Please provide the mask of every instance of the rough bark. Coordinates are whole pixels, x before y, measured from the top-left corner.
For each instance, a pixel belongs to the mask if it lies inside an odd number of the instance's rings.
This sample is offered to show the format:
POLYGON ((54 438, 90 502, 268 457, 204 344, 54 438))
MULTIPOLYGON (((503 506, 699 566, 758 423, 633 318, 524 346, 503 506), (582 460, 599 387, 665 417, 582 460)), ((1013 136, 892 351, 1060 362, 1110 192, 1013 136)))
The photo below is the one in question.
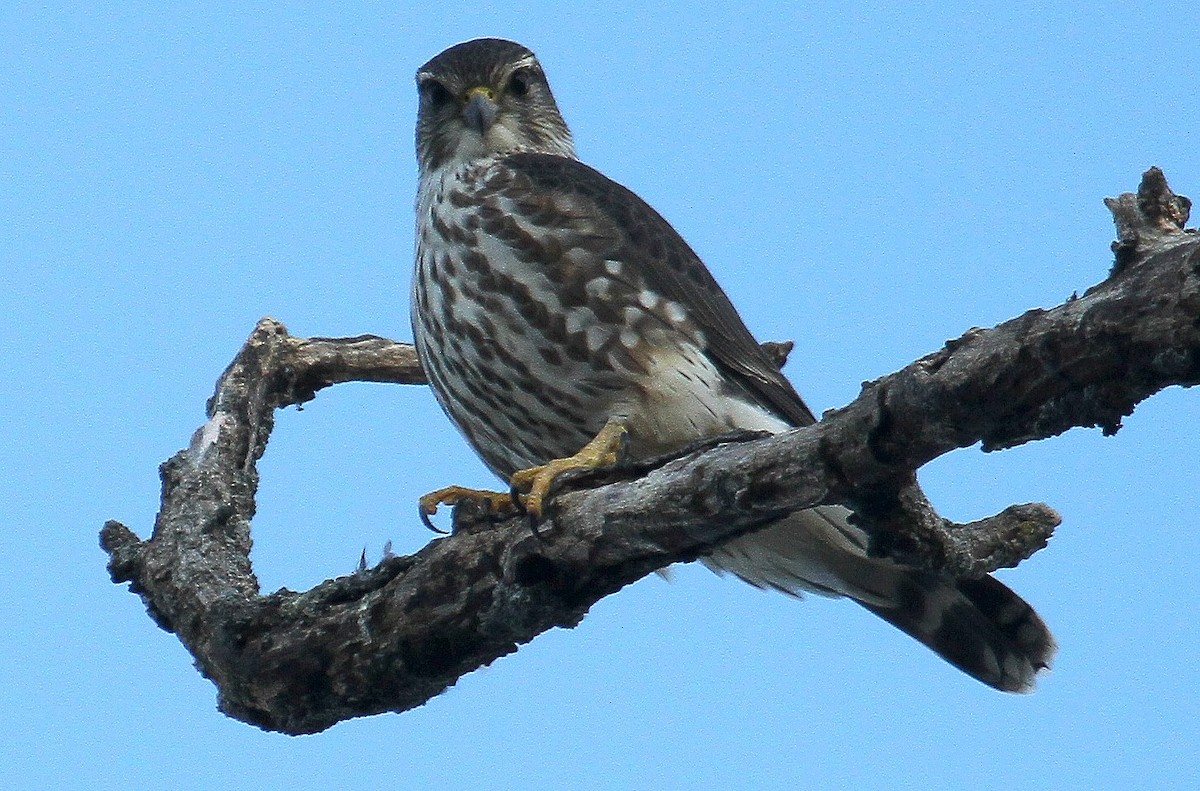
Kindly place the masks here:
MULTIPOLYGON (((694 559, 708 548, 795 509, 831 501, 854 504, 875 539, 874 549, 947 574, 976 575, 1017 563, 1042 547, 1060 519, 1045 505, 1021 505, 979 522, 955 526, 937 515, 914 485, 916 469, 943 453, 980 442, 986 451, 1051 437, 1080 425, 1114 433, 1137 403, 1167 386, 1200 382, 1200 236, 1183 229, 1190 203, 1170 192, 1160 170, 1147 171, 1138 193, 1107 201, 1117 223, 1116 264, 1105 281, 1053 310, 1033 310, 989 330, 974 329, 893 375, 866 384, 851 405, 827 413, 817 425, 770 437, 731 437, 671 458, 567 480, 547 521, 534 532, 522 517, 495 521, 464 506, 456 509, 453 535, 431 541, 423 550, 298 593, 284 591, 262 597, 248 556, 259 460, 266 448, 276 409, 312 399, 321 388, 343 381, 424 382, 413 347, 369 335, 346 339, 298 339, 273 319, 262 319, 220 381, 189 447, 162 464, 162 507, 151 538, 142 542, 126 527, 110 520, 100 533, 114 582, 129 582, 160 627, 177 634, 218 689, 222 712, 260 727, 295 734, 317 732, 347 718, 412 708, 551 627, 573 627, 597 600, 672 562, 694 559)), ((788 345, 772 348, 782 362, 788 345)))

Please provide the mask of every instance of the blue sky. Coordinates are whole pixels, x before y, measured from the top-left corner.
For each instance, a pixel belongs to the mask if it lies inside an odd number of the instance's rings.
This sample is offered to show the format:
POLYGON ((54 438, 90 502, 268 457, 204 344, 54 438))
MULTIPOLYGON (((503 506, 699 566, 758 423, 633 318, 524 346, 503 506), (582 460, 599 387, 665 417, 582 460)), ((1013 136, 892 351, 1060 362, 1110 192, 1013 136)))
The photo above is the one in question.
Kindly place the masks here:
MULTIPOLYGON (((1178 192, 1200 198, 1197 8, 1163 3, 972 4, 790 4, 601 6, 531 3, 48 4, 11 0, 0 9, 0 302, 9 369, 0 387, 0 501, 7 507, 2 576, 0 788, 426 788, 1168 788, 1194 781, 1200 761, 1200 649, 1193 539, 1197 504, 1197 394, 1173 389, 1142 405, 1115 439, 1087 430, 999 454, 961 450, 922 470, 926 490, 947 517, 972 520, 1013 502, 1048 501, 1066 519, 1048 549, 1003 578, 1037 606, 1060 640, 1059 663, 1033 696, 1002 696, 966 678, 872 616, 845 602, 773 596, 686 566, 671 583, 649 578, 598 604, 578 629, 549 633, 413 712, 346 722, 318 736, 285 738, 225 718, 177 640, 154 627, 136 597, 108 581, 96 533, 112 517, 148 536, 158 500, 157 465, 188 442, 215 380, 260 316, 274 315, 299 335, 381 334, 406 340, 412 246, 414 69, 447 45, 486 34, 514 38, 538 51, 585 160, 638 192, 670 219, 706 260, 760 338, 797 341, 788 372, 817 412, 852 400, 861 381, 891 372, 966 330, 1057 303, 1105 276, 1113 230, 1101 198, 1134 188, 1145 167, 1160 165, 1178 192)), ((490 484, 488 475, 421 387, 344 385, 280 416, 262 471, 253 560, 265 590, 303 588, 353 569, 361 549, 414 551, 431 538, 414 517, 416 496, 447 483, 490 484)))

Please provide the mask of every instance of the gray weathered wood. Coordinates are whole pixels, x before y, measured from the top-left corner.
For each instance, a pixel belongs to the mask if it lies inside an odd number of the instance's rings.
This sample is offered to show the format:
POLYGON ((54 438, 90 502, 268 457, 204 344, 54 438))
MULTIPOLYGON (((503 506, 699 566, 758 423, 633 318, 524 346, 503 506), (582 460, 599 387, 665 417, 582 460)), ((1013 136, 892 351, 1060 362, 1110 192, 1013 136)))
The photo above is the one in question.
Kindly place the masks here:
MULTIPOLYGON (((850 502, 863 515, 878 550, 951 575, 975 575, 1017 563, 1044 546, 1059 517, 1045 505, 1014 506, 992 518, 957 526, 937 516, 913 483, 916 469, 943 453, 980 442, 988 450, 1051 437, 1078 425, 1114 433, 1136 404, 1165 387, 1200 382, 1200 237, 1183 229, 1190 203, 1170 192, 1160 171, 1146 173, 1139 193, 1108 201, 1119 228, 1116 264, 1107 280, 1053 310, 1034 310, 989 330, 974 329, 894 374, 866 384, 855 402, 827 413, 817 425, 766 438, 738 438, 673 459, 571 480, 536 535, 521 517, 495 521, 460 506, 453 535, 434 540, 421 551, 300 592, 262 596, 249 559, 257 470, 278 408, 310 400, 324 386, 344 381, 424 382, 413 347, 371 336, 345 339, 298 339, 273 319, 262 319, 222 378, 190 446, 162 465, 162 506, 151 539, 142 542, 126 526, 109 521, 100 534, 114 582, 129 582, 159 626, 177 634, 219 691, 221 711, 259 727, 291 733, 317 732, 347 718, 411 708, 548 629, 574 626, 597 600, 672 562, 694 559, 708 548, 795 509, 825 502, 850 502)), ((783 361, 787 346, 772 349, 783 361)))

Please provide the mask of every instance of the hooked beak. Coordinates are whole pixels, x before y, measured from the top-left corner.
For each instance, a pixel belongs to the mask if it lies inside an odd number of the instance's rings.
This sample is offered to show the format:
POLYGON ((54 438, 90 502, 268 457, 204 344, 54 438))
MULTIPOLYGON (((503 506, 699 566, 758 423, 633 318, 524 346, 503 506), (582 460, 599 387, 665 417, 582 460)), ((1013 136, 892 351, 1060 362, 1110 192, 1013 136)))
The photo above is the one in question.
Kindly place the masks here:
POLYGON ((476 87, 467 92, 467 102, 463 110, 463 116, 468 126, 473 129, 482 136, 486 134, 495 121, 498 109, 493 97, 493 93, 490 89, 482 87, 476 87))

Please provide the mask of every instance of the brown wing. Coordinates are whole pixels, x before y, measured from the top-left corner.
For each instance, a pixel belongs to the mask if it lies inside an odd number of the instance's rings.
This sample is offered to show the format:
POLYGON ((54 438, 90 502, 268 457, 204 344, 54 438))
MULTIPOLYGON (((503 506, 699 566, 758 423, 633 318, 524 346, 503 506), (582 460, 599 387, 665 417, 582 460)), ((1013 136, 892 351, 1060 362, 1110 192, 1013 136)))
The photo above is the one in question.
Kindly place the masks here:
POLYGON ((726 376, 762 405, 795 426, 814 424, 815 416, 752 335, 723 290, 690 246, 661 215, 634 193, 577 160, 550 155, 525 153, 508 156, 504 162, 517 175, 529 179, 536 191, 553 191, 587 204, 591 212, 608 219, 621 235, 615 256, 624 265, 635 269, 644 277, 647 285, 664 297, 682 305, 705 334, 708 355, 726 376))

